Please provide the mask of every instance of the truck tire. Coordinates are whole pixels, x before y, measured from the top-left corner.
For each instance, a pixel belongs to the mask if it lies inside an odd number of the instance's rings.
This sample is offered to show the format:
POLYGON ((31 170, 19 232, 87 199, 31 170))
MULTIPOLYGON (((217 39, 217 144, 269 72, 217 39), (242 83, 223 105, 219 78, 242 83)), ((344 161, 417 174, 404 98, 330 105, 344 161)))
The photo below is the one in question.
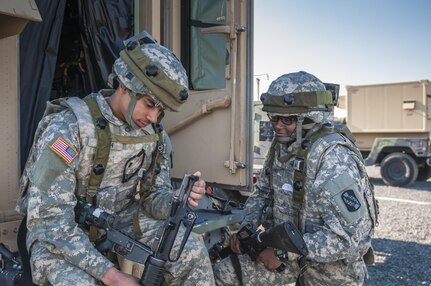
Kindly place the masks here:
POLYGON ((417 180, 420 181, 427 181, 431 176, 431 166, 426 165, 423 167, 419 168, 419 170, 417 180))
POLYGON ((417 179, 418 175, 418 167, 414 159, 410 155, 403 153, 391 153, 385 157, 382 161, 381 166, 381 175, 383 180, 385 184, 392 186, 402 186, 407 185, 413 182, 417 179))

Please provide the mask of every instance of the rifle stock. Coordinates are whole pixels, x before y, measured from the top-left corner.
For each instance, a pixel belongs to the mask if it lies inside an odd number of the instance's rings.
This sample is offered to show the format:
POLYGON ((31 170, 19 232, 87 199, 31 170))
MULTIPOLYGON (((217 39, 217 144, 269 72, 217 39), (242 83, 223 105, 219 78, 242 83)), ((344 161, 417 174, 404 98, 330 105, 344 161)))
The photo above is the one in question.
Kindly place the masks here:
POLYGON ((287 221, 268 230, 267 232, 259 233, 258 238, 264 246, 271 247, 283 250, 285 252, 291 252, 299 254, 303 256, 308 256, 308 250, 305 241, 304 241, 301 233, 293 223, 289 221, 287 221))
POLYGON ((295 253, 304 256, 308 256, 308 250, 302 235, 293 223, 287 221, 264 232, 260 232, 253 229, 250 225, 246 225, 238 231, 237 235, 240 242, 241 252, 250 255, 248 256, 255 262, 261 252, 268 247, 270 247, 282 250, 284 253, 289 252, 295 253))

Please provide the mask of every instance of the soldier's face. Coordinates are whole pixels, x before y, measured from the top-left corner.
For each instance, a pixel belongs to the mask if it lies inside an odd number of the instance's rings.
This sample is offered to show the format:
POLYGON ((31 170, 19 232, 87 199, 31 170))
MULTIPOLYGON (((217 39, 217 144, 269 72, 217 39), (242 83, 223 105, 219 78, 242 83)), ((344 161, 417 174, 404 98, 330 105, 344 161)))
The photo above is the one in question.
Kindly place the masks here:
POLYGON ((285 124, 287 123, 283 120, 280 120, 278 117, 277 121, 270 121, 274 130, 276 136, 283 137, 291 136, 295 130, 297 125, 297 122, 294 120, 287 122, 291 124, 285 124))
POLYGON ((148 125, 157 123, 158 116, 161 114, 162 110, 154 104, 155 103, 150 96, 145 95, 137 101, 134 110, 132 114, 132 119, 136 125, 140 127, 140 128, 144 128, 148 125))

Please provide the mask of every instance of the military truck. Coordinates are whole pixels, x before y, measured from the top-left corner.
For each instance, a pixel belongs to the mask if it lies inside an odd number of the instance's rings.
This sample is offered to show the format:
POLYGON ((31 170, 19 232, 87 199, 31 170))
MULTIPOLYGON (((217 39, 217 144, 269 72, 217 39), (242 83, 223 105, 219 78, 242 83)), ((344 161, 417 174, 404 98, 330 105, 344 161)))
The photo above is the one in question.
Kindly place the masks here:
POLYGON ((430 148, 431 128, 431 88, 429 80, 420 80, 418 81, 389 83, 368 85, 354 85, 346 86, 347 94, 347 125, 356 138, 356 143, 363 155, 367 166, 375 165, 380 167, 382 179, 387 185, 398 186, 406 185, 418 180, 428 180, 431 176, 431 152, 430 148))
MULTIPOLYGON (((367 166, 380 166, 381 175, 385 184, 395 186, 401 186, 409 184, 417 180, 423 181, 431 178, 431 152, 430 147, 431 125, 431 89, 429 80, 420 80, 420 81, 365 85, 347 86, 347 96, 341 96, 338 105, 339 117, 335 118, 338 125, 346 124, 356 139, 356 144, 364 157, 367 166), (343 117, 347 113, 347 118, 343 117)), ((261 101, 254 101, 254 168, 256 172, 260 169, 271 144, 273 133, 266 115, 262 110, 262 105, 261 101)))
MULTIPOLYGON (((183 175, 200 170, 212 196, 203 202, 202 208, 213 208, 213 198, 226 214, 232 200, 242 201, 252 190, 253 158, 252 152, 253 66, 253 1, 215 0, 133 0, 105 1, 58 0, 53 1, 22 0, 18 1, 0 1, 0 90, 2 101, 0 108, 1 124, 1 147, 0 202, 0 242, 13 251, 17 250, 17 233, 21 218, 14 210, 19 193, 18 182, 28 154, 38 122, 42 117, 47 100, 68 96, 84 96, 105 87, 111 67, 121 48, 123 40, 142 31, 147 31, 161 44, 173 50, 185 66, 190 80, 190 97, 180 113, 167 113, 163 121, 164 126, 171 138, 173 147, 173 183, 180 182, 183 175)), ((203 236, 209 248, 224 241, 224 232, 219 229, 242 219, 241 213, 233 209, 227 215, 208 218, 201 216, 195 232, 203 236)))

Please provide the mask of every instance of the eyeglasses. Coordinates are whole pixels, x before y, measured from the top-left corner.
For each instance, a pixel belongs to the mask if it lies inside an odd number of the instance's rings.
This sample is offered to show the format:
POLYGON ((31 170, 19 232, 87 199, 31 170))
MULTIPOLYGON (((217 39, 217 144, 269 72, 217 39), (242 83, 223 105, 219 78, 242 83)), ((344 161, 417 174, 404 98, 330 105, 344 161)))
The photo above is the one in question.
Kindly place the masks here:
POLYGON ((286 125, 290 125, 297 121, 297 116, 282 116, 276 115, 274 116, 269 113, 267 114, 270 121, 275 123, 281 120, 282 123, 286 125))
POLYGON ((153 107, 157 108, 161 111, 164 111, 165 109, 164 105, 159 101, 151 97, 148 97, 144 99, 146 103, 149 107, 153 107))
POLYGON ((161 110, 162 111, 166 110, 166 109, 162 102, 155 98, 150 96, 149 101, 150 99, 150 101, 153 105, 155 107, 161 110))
MULTIPOLYGON (((148 95, 148 99, 145 100, 146 104, 151 107, 155 107, 159 109, 163 113, 166 109, 162 102, 153 97, 148 95)), ((132 94, 132 96, 140 98, 146 94, 144 94, 138 93, 128 88, 123 84, 121 84, 123 89, 128 90, 126 91, 132 94)))

